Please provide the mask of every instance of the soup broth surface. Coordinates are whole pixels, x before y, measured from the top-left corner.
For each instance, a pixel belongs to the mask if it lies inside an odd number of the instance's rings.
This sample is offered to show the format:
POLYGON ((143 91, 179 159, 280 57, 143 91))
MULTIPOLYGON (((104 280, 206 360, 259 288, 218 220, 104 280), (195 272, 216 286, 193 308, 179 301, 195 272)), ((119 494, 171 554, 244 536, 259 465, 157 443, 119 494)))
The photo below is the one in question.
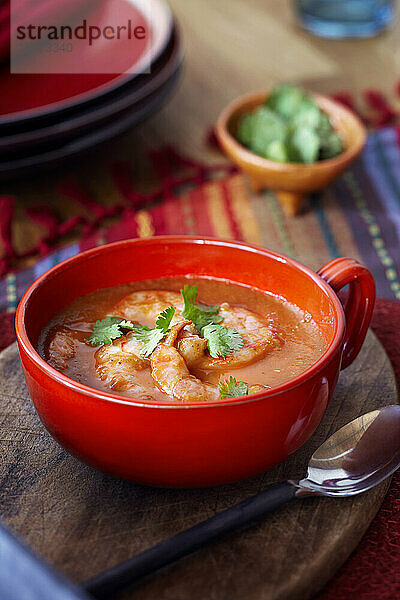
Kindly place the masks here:
MULTIPOLYGON (((111 385, 100 378, 96 369, 96 353, 99 349, 84 342, 93 331, 93 324, 108 315, 119 317, 114 308, 125 296, 140 290, 171 290, 177 292, 186 284, 198 286, 198 301, 209 305, 214 305, 228 302, 230 306, 244 308, 262 317, 270 326, 276 341, 267 352, 250 363, 236 368, 225 364, 220 370, 191 367, 190 374, 217 388, 219 382, 231 376, 250 385, 275 386, 298 375, 318 360, 325 350, 324 337, 310 315, 278 296, 225 280, 186 277, 182 278, 167 278, 137 282, 101 289, 77 299, 52 318, 40 335, 38 349, 42 357, 54 367, 72 379, 103 391, 115 392, 111 385), (61 345, 59 357, 50 350, 52 342, 59 331, 67 334, 67 347, 61 345)), ((150 397, 157 401, 175 401, 172 397, 164 392, 155 384, 150 367, 139 370, 135 375, 139 384, 147 390, 150 397)), ((156 324, 151 319, 144 319, 139 322, 152 328, 156 324)), ((136 396, 132 393, 117 391, 119 395, 136 396)))

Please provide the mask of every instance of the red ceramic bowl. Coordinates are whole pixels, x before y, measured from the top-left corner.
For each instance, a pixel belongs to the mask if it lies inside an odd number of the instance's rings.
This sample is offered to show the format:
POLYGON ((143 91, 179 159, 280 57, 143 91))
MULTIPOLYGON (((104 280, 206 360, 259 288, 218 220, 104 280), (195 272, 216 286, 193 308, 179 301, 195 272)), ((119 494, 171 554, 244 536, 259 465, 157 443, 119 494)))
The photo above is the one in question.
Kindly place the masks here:
POLYGON ((31 397, 43 423, 56 440, 75 456, 103 471, 144 484, 187 487, 213 485, 234 481, 263 471, 286 458, 308 440, 320 422, 335 388, 340 369, 352 363, 362 345, 372 313, 375 295, 374 281, 369 271, 352 259, 341 258, 331 261, 317 274, 293 260, 268 250, 237 242, 179 236, 124 241, 90 250, 61 263, 39 278, 25 294, 17 310, 16 328, 23 369, 31 397), (203 277, 225 278, 279 294, 311 314, 320 327, 326 340, 326 350, 320 359, 300 375, 270 390, 251 396, 206 403, 145 402, 99 391, 71 380, 47 364, 36 351, 39 333, 54 313, 79 296, 100 288, 138 280, 187 274, 203 277), (344 310, 335 293, 349 283, 348 299, 344 310))

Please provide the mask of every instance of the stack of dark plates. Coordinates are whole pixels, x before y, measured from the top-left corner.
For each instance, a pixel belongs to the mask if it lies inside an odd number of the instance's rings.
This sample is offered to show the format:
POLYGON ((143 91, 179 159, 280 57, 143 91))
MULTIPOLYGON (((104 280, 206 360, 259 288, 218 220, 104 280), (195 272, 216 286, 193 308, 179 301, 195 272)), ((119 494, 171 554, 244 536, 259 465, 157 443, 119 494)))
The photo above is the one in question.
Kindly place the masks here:
MULTIPOLYGON (((151 66, 146 73, 138 72, 136 65, 147 57, 130 55, 127 48, 124 72, 120 74, 42 74, 12 74, 8 65, 0 69, 0 177, 4 180, 38 172, 46 168, 63 164, 67 158, 73 157, 116 136, 147 118, 160 108, 174 89, 178 81, 182 59, 182 50, 180 36, 168 5, 162 0, 152 0, 152 9, 150 15, 146 15, 152 32, 151 47, 146 49, 147 53, 151 52, 151 66)), ((111 0, 115 10, 121 15, 121 6, 128 16, 131 9, 137 13, 144 0, 111 0)), ((89 60, 102 62, 105 50, 94 45, 88 49, 94 53, 89 60)))

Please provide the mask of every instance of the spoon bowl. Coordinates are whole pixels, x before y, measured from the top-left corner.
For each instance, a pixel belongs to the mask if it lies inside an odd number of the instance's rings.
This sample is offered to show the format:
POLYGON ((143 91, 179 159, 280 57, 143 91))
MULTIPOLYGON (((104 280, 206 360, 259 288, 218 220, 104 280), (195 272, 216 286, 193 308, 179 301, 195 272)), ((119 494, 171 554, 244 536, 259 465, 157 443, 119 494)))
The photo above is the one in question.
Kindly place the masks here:
POLYGON ((328 496, 349 496, 358 494, 367 490, 380 483, 400 467, 400 405, 384 407, 361 416, 352 421, 340 429, 323 443, 311 457, 309 464, 307 477, 299 482, 298 496, 302 493, 317 493, 328 496))

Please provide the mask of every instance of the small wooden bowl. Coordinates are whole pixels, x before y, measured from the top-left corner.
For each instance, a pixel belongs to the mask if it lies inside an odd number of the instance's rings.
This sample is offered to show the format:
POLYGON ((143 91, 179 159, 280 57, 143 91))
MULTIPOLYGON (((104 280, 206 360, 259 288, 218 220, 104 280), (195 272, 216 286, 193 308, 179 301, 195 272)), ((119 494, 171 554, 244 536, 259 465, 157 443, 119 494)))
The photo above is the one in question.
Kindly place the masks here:
POLYGON ((281 163, 264 158, 252 152, 238 142, 235 137, 239 119, 242 115, 250 112, 265 102, 269 92, 264 91, 245 95, 238 98, 228 105, 221 113, 216 124, 216 134, 221 147, 232 161, 248 176, 251 188, 256 192, 266 188, 275 190, 278 198, 286 214, 292 216, 300 212, 304 198, 308 193, 320 190, 330 183, 346 168, 352 163, 361 152, 365 144, 366 138, 366 128, 353 112, 325 96, 313 94, 314 99, 322 110, 329 115, 334 128, 342 137, 345 147, 344 151, 335 158, 319 161, 313 164, 293 163, 281 163))

